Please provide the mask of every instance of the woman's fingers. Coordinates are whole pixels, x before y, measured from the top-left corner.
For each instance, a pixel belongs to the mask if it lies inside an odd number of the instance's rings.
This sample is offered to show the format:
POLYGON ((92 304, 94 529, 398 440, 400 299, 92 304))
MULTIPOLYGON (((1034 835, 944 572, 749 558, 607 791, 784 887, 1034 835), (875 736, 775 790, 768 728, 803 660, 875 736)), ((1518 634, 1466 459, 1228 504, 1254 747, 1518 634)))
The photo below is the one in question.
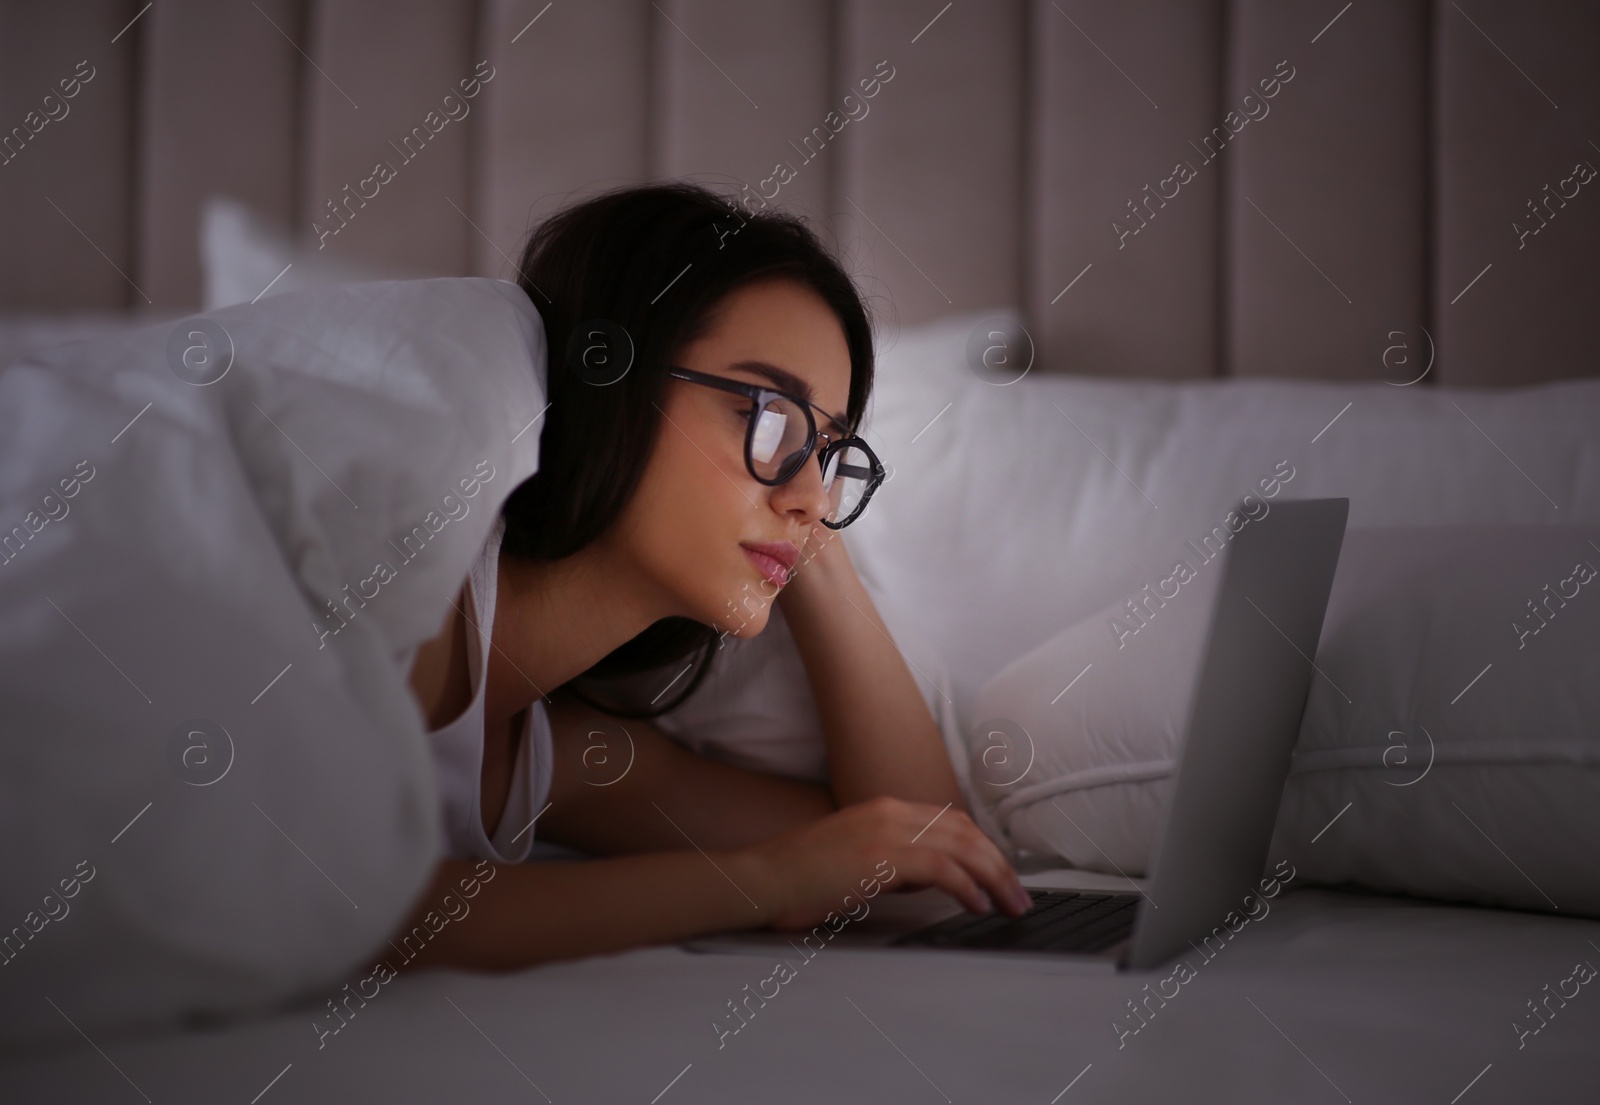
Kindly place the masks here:
POLYGON ((753 865, 753 880, 764 889, 760 896, 779 902, 773 923, 783 928, 811 923, 835 907, 841 895, 855 892, 862 872, 878 870, 878 877, 890 891, 933 886, 949 894, 970 911, 982 913, 998 907, 1014 917, 1029 910, 1031 902, 1001 850, 962 812, 886 797, 860 802, 748 849, 753 865), (894 873, 884 876, 880 871, 886 861, 894 873))
POLYGON ((955 853, 968 867, 996 902, 1014 912, 1023 912, 1031 907, 1031 901, 1010 863, 996 845, 963 813, 945 831, 953 838, 955 853))
POLYGON ((925 814, 931 807, 910 803, 900 803, 905 809, 896 811, 903 821, 920 822, 921 828, 914 844, 908 845, 907 856, 916 856, 918 848, 942 856, 949 864, 935 867, 935 871, 954 871, 960 874, 938 882, 940 887, 979 912, 986 901, 992 901, 1010 913, 1019 914, 1031 907, 1031 901, 1004 855, 964 812, 950 811, 928 823, 925 814), (984 897, 974 897, 973 890, 984 897))
POLYGON ((918 863, 924 864, 925 879, 958 900, 970 911, 976 913, 988 912, 992 908, 991 900, 965 867, 947 854, 928 848, 910 862, 914 871, 918 863))

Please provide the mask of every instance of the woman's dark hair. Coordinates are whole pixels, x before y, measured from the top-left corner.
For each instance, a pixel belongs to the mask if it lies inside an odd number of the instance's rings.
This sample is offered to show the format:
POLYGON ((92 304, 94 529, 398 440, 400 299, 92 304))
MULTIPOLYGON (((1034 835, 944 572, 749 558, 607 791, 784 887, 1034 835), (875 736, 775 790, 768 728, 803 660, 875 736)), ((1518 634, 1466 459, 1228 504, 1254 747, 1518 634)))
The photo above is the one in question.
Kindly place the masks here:
MULTIPOLYGON (((814 290, 829 306, 842 327, 852 365, 846 419, 858 429, 871 390, 874 366, 871 324, 864 304, 849 276, 800 217, 762 207, 755 211, 700 185, 675 181, 612 189, 560 210, 534 229, 524 248, 517 282, 535 303, 543 320, 548 351, 548 406, 541 429, 539 471, 516 488, 505 502, 502 555, 547 562, 574 554, 607 532, 639 485, 660 430, 669 368, 685 346, 708 333, 722 298, 743 285, 778 277, 814 290)), ((566 685, 567 690, 611 715, 653 718, 681 704, 703 681, 721 634, 714 626, 681 616, 657 621, 566 685), (682 688, 674 699, 646 708, 631 704, 633 694, 658 697, 668 678, 682 688), (690 654, 698 667, 690 679, 672 678, 690 654)))

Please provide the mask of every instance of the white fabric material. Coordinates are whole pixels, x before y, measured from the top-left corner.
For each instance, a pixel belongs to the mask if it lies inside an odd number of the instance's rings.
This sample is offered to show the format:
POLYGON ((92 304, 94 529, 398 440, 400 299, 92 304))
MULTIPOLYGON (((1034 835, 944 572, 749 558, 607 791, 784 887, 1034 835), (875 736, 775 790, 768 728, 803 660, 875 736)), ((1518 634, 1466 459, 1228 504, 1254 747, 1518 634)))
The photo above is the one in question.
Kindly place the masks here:
POLYGON ((485 833, 481 805, 482 766, 485 737, 486 664, 484 655, 492 639, 497 593, 497 569, 504 519, 498 519, 470 573, 469 629, 466 648, 472 699, 462 713, 445 725, 428 733, 441 800, 446 855, 508 863, 525 861, 534 847, 534 814, 545 806, 553 778, 552 732, 543 699, 535 699, 529 708, 516 750, 508 800, 492 838, 485 833))
MULTIPOLYGON (((1600 726, 1600 552, 1600 526, 1500 526, 1349 530, 1332 588, 1302 726, 1276 829, 1273 854, 1290 860, 1307 883, 1353 883, 1383 890, 1516 907, 1600 915, 1600 726)), ((1141 629, 1118 603, 1064 631, 1003 669, 978 695, 978 712, 1022 726, 1033 766, 1015 785, 977 788, 1009 836, 1022 848, 1092 870, 1144 874, 1166 800, 1221 573, 1219 560, 1148 614, 1141 629), (1080 671, 1084 676, 1062 695, 1064 683, 1080 671)))
POLYGON ((865 434, 891 473, 863 516, 847 530, 852 554, 887 619, 927 638, 948 662, 962 731, 973 723, 975 694, 1002 667, 1070 625, 1166 574, 1184 543, 1211 531, 1236 502, 1285 461, 1296 473, 1281 492, 1289 498, 1349 497, 1351 528, 1496 523, 1600 523, 1600 378, 1512 389, 1476 389, 1244 378, 1183 383, 1131 382, 1030 372, 1013 384, 989 383, 971 370, 969 359, 996 345, 987 320, 1001 319, 1012 351, 1022 347, 1015 311, 997 309, 951 317, 879 339, 879 373, 865 434), (973 332, 984 339, 969 355, 973 332))
MULTIPOLYGON (((979 963, 942 953, 862 956, 816 940, 784 956, 794 974, 779 986, 772 956, 696 954, 665 945, 507 973, 421 971, 403 966, 364 1008, 352 999, 348 1025, 321 1048, 315 1026, 333 1018, 324 1001, 351 993, 335 988, 281 1014, 186 1035, 96 1043, 152 1100, 167 1105, 248 1102, 281 1073, 259 1104, 327 1105, 537 1101, 582 1102, 812 1105, 831 1102, 1104 1105, 1307 1105, 1520 1102, 1563 1105, 1592 1102, 1600 1008, 1594 980, 1574 991, 1574 963, 1600 964, 1600 922, 1295 888, 1293 883, 1217 948, 1185 955, 1195 973, 1179 985, 1171 969, 1073 976, 1029 962, 979 963), (712 1024, 729 1027, 731 1001, 748 1023, 722 1045, 712 1024), (618 1061, 618 1039, 628 1040, 628 1061, 618 1061)), ((94 1049, 80 1040, 75 1047, 0 1064, 0 1101, 141 1101, 94 1049)))
POLYGON ((161 321, 176 322, 183 314, 165 310, 146 314, 124 311, 83 311, 44 313, 0 313, 0 368, 41 350, 64 343, 102 339, 123 334, 140 325, 152 325, 161 321))
MULTIPOLYGON (((0 371, 0 657, 0 958, 0 1038, 8 1048, 77 1034, 43 999, 46 995, 83 1031, 255 1008, 332 981, 388 938, 424 886, 442 850, 438 801, 423 722, 399 660, 436 633, 507 494, 536 469, 545 386, 544 333, 536 309, 513 283, 459 278, 344 286, 272 297, 211 313, 235 352, 226 375, 201 387, 179 378, 170 359, 171 323, 35 355, 0 371), (221 728, 200 748, 193 718, 221 728)), ((177 355, 195 344, 179 331, 177 355)))

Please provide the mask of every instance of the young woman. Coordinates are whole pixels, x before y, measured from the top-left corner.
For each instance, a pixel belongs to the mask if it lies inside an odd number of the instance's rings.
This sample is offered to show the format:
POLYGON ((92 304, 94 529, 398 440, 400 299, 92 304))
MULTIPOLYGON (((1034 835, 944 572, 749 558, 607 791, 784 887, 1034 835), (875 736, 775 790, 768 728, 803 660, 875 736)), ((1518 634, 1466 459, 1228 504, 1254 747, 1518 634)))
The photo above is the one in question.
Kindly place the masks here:
POLYGON ((799 219, 767 211, 751 213, 693 184, 669 183, 617 190, 557 212, 527 242, 518 282, 540 309, 549 348, 549 406, 542 425, 539 472, 513 491, 454 609, 436 639, 418 650, 410 681, 430 728, 444 796, 447 855, 402 933, 487 860, 495 865, 491 882, 473 899, 470 923, 447 926, 427 945, 426 963, 501 969, 742 928, 810 928, 876 876, 892 890, 939 886, 974 911, 1025 912, 1028 897, 1002 854, 967 815, 939 731, 838 537, 881 479, 884 469, 854 435, 865 410, 874 364, 868 315, 848 276, 799 219), (827 788, 710 760, 682 748, 646 719, 676 705, 696 687, 724 636, 751 638, 765 627, 773 595, 782 606, 820 708, 831 783, 827 788), (575 862, 523 863, 534 835, 599 857, 575 862), (591 753, 596 733, 626 734, 610 744, 612 763, 598 772, 591 753), (643 678, 648 711, 619 704, 617 689, 643 678))

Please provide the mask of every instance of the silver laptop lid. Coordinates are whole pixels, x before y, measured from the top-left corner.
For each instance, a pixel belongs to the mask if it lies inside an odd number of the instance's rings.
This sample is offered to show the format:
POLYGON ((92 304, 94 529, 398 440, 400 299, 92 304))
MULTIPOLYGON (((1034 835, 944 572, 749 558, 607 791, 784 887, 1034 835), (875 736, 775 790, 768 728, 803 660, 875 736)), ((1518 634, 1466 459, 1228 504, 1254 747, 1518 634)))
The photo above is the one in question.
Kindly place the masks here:
POLYGON ((1243 527, 1230 541, 1170 796, 1156 844, 1127 964, 1136 968, 1163 964, 1220 923, 1230 910, 1239 910, 1261 876, 1313 672, 1312 666, 1348 514, 1347 498, 1277 501, 1265 516, 1243 527))

